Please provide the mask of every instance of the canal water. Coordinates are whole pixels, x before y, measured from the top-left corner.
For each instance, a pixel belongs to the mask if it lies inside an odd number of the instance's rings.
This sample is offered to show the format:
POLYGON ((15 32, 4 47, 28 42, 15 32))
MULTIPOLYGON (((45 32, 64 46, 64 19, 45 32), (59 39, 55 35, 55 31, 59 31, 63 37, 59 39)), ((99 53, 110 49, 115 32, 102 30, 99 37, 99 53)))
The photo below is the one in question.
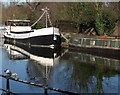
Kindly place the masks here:
MULTIPOLYGON (((38 84, 43 84, 48 86, 49 87, 56 88, 67 91, 71 92, 80 93, 116 93, 116 94, 120 93, 120 86, 119 82, 120 76, 119 77, 120 71, 120 60, 115 59, 111 58, 107 58, 100 56, 95 56, 90 54, 79 52, 77 52, 66 49, 61 48, 57 49, 36 48, 27 47, 18 45, 13 45, 9 43, 3 43, 5 44, 1 44, 0 51, 1 58, 0 65, 2 68, 2 74, 5 75, 4 69, 8 69, 12 72, 16 73, 19 78, 19 79, 24 80, 38 84)), ((10 80, 10 91, 16 93, 44 93, 44 89, 21 83, 10 80)), ((6 90, 6 79, 2 78, 2 88, 6 90)), ((50 93, 57 93, 59 92, 52 91, 48 91, 48 95, 50 93)))

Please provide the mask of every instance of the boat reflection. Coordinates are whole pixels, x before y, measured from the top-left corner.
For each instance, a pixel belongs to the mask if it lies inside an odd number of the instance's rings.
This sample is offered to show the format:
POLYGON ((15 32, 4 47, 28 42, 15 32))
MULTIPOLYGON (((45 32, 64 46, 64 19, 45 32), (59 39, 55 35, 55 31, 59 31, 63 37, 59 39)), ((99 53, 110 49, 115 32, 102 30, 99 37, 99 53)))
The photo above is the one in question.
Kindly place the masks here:
POLYGON ((52 67, 57 65, 58 64, 59 64, 60 57, 64 55, 68 50, 61 49, 61 47, 58 47, 53 49, 53 48, 37 47, 22 46, 18 44, 16 45, 14 45, 10 43, 5 42, 4 45, 5 48, 7 52, 10 59, 11 60, 19 60, 28 59, 28 62, 26 68, 26 72, 28 77, 27 77, 28 79, 26 80, 31 81, 35 81, 33 82, 38 83, 44 84, 46 85, 50 72, 52 67))
MULTIPOLYGON (((46 48, 39 48, 39 53, 38 50, 35 50, 37 53, 38 51, 39 57, 37 56, 38 57, 34 56, 31 56, 31 57, 28 63, 27 64, 27 69, 26 67, 28 77, 28 81, 34 81, 36 83, 40 83, 46 85, 47 85, 47 82, 50 75, 51 69, 52 67, 58 65, 59 63, 59 62, 61 55, 61 50, 57 49, 59 50, 53 50, 49 48, 50 49, 46 48), (34 57, 36 60, 33 60, 34 57)), ((33 52, 32 50, 31 52, 33 52)))
POLYGON ((4 47, 7 53, 10 60, 21 60, 19 59, 23 60, 21 59, 27 59, 27 56, 26 56, 22 53, 18 51, 17 52, 17 47, 13 45, 9 44, 4 44, 4 47))
POLYGON ((78 62, 84 64, 90 64, 95 66, 99 68, 102 67, 112 70, 114 70, 120 72, 120 60, 112 58, 103 57, 101 56, 97 56, 90 54, 79 52, 80 53, 76 52, 69 52, 72 58, 71 62, 72 60, 74 63, 78 62))
POLYGON ((52 49, 52 48, 37 47, 32 47, 19 45, 15 45, 8 43, 4 43, 4 46, 8 53, 9 57, 11 60, 22 59, 26 58, 26 59, 30 58, 28 59, 35 61, 33 62, 39 63, 45 66, 47 65, 48 66, 53 66, 54 63, 57 63, 57 61, 59 57, 59 56, 61 53, 61 47, 52 49))

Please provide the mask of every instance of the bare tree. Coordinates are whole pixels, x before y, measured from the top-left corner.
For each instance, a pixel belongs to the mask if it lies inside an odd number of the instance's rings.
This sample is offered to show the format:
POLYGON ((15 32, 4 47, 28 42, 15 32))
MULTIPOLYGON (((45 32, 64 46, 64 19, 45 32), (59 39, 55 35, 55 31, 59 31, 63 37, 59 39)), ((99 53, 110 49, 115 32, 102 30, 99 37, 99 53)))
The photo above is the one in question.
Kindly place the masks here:
POLYGON ((37 9, 40 4, 40 2, 29 2, 32 0, 26 0, 26 2, 28 5, 31 11, 33 12, 37 9))
POLYGON ((10 0, 10 5, 13 6, 17 5, 19 2, 19 0, 10 0))

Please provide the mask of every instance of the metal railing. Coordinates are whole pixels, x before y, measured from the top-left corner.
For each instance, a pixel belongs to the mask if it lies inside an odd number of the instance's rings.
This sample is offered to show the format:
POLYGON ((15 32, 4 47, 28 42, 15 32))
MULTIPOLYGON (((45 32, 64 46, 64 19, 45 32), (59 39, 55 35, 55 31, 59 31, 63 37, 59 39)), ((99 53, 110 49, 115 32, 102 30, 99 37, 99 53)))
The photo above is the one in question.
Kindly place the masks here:
POLYGON ((6 95, 12 95, 10 94, 15 95, 17 95, 17 93, 14 93, 10 91, 10 82, 9 84, 10 81, 8 80, 11 80, 22 83, 34 86, 39 87, 44 89, 44 94, 47 95, 48 95, 48 90, 56 91, 57 92, 70 95, 81 95, 79 93, 75 93, 67 91, 66 91, 56 88, 49 87, 45 85, 41 84, 37 84, 32 82, 27 82, 29 81, 22 80, 18 78, 14 78, 9 74, 4 75, 0 74, 0 78, 1 77, 6 79, 6 89, 4 89, 0 88, 0 90, 4 91, 5 93, 6 91, 6 95))

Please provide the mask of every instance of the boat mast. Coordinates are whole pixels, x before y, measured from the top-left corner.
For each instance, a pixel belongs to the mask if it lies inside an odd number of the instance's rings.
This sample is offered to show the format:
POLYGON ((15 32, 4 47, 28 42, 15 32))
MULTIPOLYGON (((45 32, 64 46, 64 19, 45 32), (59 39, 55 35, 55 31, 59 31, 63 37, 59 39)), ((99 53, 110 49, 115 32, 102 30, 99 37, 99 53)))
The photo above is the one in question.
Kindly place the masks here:
POLYGON ((48 27, 47 22, 48 15, 47 14, 47 6, 45 10, 46 20, 46 29, 48 27))
POLYGON ((46 7, 43 11, 45 12, 46 18, 46 29, 48 26, 48 20, 49 22, 52 27, 52 23, 50 19, 49 12, 48 14, 49 9, 46 7))
POLYGON ((45 14, 46 18, 45 20, 47 21, 45 21, 46 29, 48 26, 48 20, 50 24, 52 27, 52 21, 51 23, 50 17, 48 11, 49 10, 46 6, 46 8, 42 9, 43 13, 36 22, 31 25, 31 27, 35 25, 37 22, 38 24, 39 19, 40 21, 41 19, 45 14))

